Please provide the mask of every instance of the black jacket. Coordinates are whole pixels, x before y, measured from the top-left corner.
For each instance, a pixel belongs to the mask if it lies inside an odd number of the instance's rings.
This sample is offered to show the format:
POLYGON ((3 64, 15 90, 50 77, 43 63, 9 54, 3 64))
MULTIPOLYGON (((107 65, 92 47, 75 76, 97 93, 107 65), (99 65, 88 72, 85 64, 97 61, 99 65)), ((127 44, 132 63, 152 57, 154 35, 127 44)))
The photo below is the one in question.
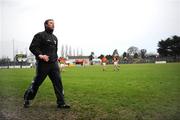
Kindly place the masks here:
POLYGON ((37 33, 34 37, 30 45, 29 50, 36 56, 36 60, 39 61, 44 61, 38 58, 40 57, 37 57, 41 54, 44 55, 48 55, 49 57, 49 61, 47 62, 53 62, 57 61, 58 56, 57 55, 57 50, 58 42, 57 37, 53 34, 51 33, 53 32, 48 32, 46 29, 45 31, 37 33))

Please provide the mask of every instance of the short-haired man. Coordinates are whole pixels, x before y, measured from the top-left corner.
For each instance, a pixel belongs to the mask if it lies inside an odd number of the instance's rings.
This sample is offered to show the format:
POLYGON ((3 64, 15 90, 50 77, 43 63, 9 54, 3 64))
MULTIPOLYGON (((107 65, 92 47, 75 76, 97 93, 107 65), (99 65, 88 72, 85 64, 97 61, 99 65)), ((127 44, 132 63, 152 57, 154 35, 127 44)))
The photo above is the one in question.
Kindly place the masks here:
POLYGON ((24 106, 25 108, 29 107, 30 103, 29 101, 34 99, 34 97, 35 97, 39 87, 48 75, 51 80, 53 85, 57 100, 57 108, 70 108, 70 106, 65 103, 63 91, 63 87, 59 70, 57 59, 58 58, 57 53, 58 41, 56 37, 53 33, 54 29, 54 21, 53 19, 49 19, 44 22, 45 31, 37 33, 34 37, 31 43, 29 48, 32 53, 36 56, 36 74, 29 88, 25 91, 24 98, 24 106))

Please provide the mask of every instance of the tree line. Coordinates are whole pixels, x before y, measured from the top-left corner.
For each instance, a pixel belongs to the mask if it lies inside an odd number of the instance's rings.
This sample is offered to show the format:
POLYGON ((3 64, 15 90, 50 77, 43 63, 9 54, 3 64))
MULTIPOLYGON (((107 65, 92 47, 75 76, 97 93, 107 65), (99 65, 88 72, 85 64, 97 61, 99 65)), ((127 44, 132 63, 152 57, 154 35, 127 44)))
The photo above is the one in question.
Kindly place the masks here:
MULTIPOLYGON (((156 60, 167 60, 167 57, 171 62, 180 61, 180 37, 176 35, 169 37, 167 39, 159 41, 158 43, 158 47, 157 52, 159 54, 153 53, 147 53, 147 50, 145 49, 139 49, 138 47, 132 46, 127 49, 127 52, 124 52, 121 56, 119 54, 117 49, 114 50, 112 54, 113 55, 105 55, 101 54, 101 55, 97 57, 100 58, 100 59, 105 56, 108 60, 108 61, 112 61, 113 56, 117 55, 120 56, 121 59, 121 61, 130 63, 135 62, 154 62, 156 60)), ((89 55, 90 62, 93 58, 94 60, 94 52, 90 52, 92 53, 89 55)))

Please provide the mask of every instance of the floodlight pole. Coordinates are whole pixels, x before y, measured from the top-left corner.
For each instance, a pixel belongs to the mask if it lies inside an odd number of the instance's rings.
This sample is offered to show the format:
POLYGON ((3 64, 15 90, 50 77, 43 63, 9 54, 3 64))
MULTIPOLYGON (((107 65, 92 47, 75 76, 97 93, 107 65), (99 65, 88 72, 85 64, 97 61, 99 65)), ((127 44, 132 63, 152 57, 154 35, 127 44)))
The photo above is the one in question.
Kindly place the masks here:
POLYGON ((13 59, 14 69, 15 67, 15 62, 14 49, 14 38, 13 41, 13 59))

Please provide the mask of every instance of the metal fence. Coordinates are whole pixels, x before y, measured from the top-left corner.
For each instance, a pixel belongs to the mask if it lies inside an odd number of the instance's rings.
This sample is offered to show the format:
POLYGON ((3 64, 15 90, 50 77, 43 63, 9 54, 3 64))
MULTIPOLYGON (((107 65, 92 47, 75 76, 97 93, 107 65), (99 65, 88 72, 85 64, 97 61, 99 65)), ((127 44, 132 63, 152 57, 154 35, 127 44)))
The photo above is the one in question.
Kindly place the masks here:
POLYGON ((0 62, 0 68, 30 68, 31 67, 31 63, 25 62, 12 62, 6 61, 8 62, 0 62))
POLYGON ((180 62, 180 56, 175 56, 177 57, 151 57, 143 59, 141 58, 135 58, 137 59, 133 58, 129 58, 125 60, 123 59, 118 63, 122 64, 126 64, 139 63, 155 63, 157 61, 166 61, 167 63, 176 62, 180 62))

